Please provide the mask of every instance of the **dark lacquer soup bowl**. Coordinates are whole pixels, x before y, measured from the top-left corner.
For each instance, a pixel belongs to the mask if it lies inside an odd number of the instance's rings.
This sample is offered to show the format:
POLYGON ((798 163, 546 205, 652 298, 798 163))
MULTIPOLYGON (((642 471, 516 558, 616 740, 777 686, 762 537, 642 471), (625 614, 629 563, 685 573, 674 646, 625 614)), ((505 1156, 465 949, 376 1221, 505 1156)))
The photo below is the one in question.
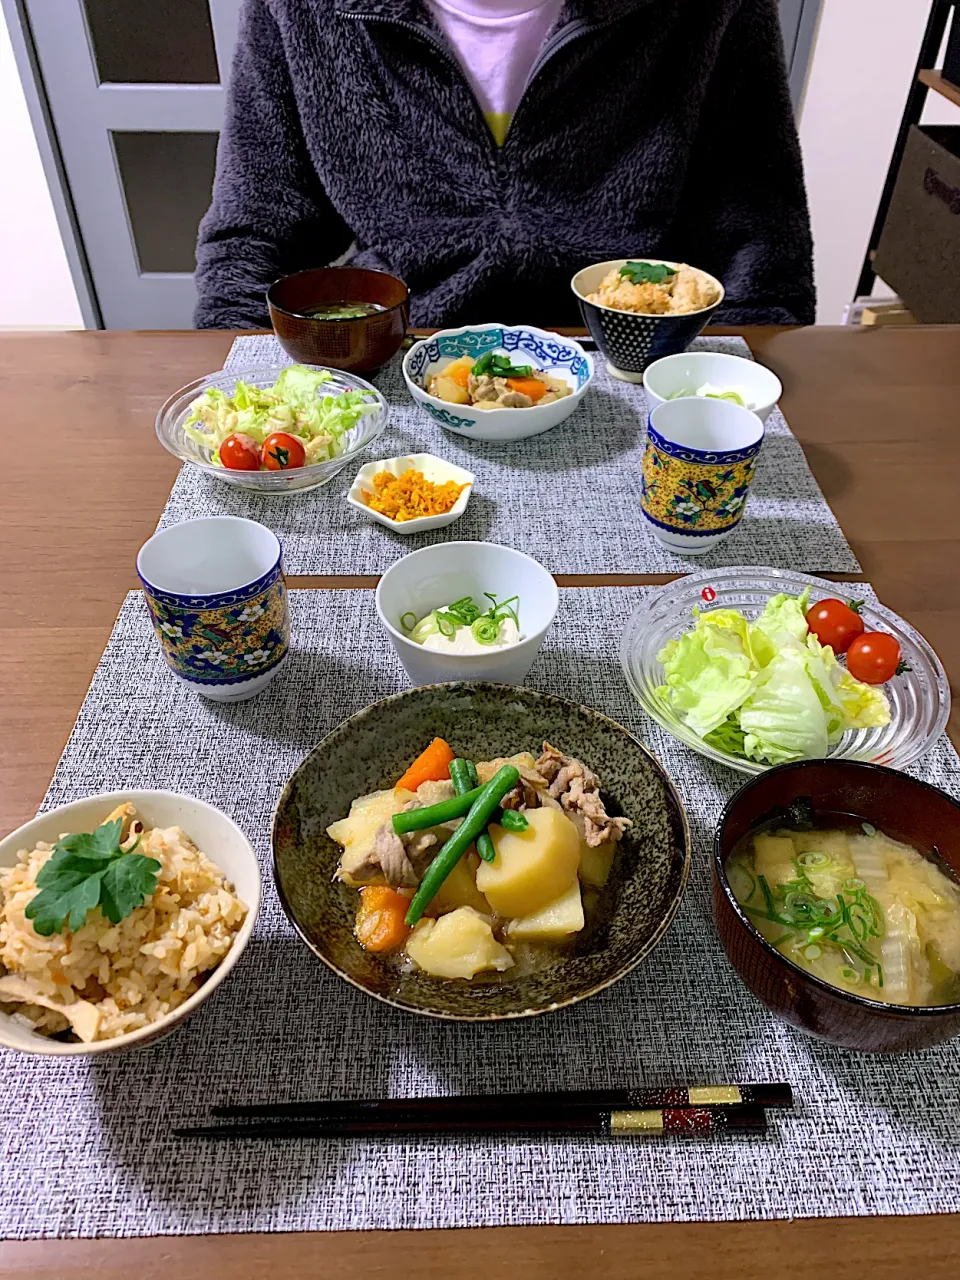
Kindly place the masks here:
POLYGON ((408 290, 403 281, 389 273, 373 269, 345 266, 308 269, 280 279, 267 290, 268 310, 277 339, 285 351, 297 362, 331 367, 355 373, 377 370, 398 352, 405 336, 408 316, 408 290), (324 318, 323 313, 335 307, 373 308, 369 313, 347 318, 324 318))
POLYGON ((597 712, 564 699, 526 689, 483 683, 456 683, 415 688, 372 705, 341 724, 309 754, 289 780, 277 805, 273 828, 274 877, 283 908, 294 927, 316 956, 347 982, 400 1009, 439 1018, 482 1021, 535 1015, 567 1006, 600 991, 630 972, 660 942, 679 906, 689 872, 690 846, 687 820, 673 784, 657 760, 626 729, 597 712), (353 935, 357 891, 333 879, 341 849, 325 832, 330 824, 346 816, 353 798, 392 786, 433 737, 443 737, 457 753, 475 761, 502 758, 526 750, 538 753, 545 738, 560 750, 585 762, 598 775, 607 811, 632 818, 634 824, 621 840, 611 875, 584 930, 552 953, 548 964, 512 977, 509 971, 481 982, 435 978, 421 971, 407 972, 392 957, 365 952, 353 935))
POLYGON ((734 896, 726 872, 727 861, 743 838, 775 821, 779 811, 809 796, 816 816, 848 815, 919 851, 951 879, 960 883, 960 803, 937 788, 898 771, 871 764, 846 760, 812 760, 777 766, 742 786, 726 806, 715 835, 713 900, 716 924, 726 955, 745 984, 769 1009, 798 1028, 845 1048, 871 1052, 914 1051, 940 1043, 960 1033, 960 1003, 926 1006, 896 1005, 846 992, 805 971, 763 938, 734 896))

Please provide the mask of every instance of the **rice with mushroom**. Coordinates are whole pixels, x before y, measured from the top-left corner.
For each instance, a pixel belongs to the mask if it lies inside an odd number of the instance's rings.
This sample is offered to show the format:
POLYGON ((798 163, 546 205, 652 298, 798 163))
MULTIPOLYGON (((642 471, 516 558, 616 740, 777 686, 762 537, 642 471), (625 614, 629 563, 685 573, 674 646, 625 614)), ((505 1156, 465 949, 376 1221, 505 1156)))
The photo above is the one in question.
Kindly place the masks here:
MULTIPOLYGON (((143 832, 136 851, 160 862, 156 888, 151 898, 114 926, 96 906, 81 929, 40 936, 23 913, 37 892, 37 875, 53 851, 53 845, 39 843, 35 849, 21 851, 15 866, 0 871, 0 1008, 37 1032, 52 1036, 71 1029, 83 1042, 111 1039, 150 1026, 178 1007, 200 987, 203 976, 218 965, 228 951, 248 912, 220 871, 178 827, 143 832)), ((125 826, 136 817, 132 806, 126 804, 111 817, 125 816, 125 826)))

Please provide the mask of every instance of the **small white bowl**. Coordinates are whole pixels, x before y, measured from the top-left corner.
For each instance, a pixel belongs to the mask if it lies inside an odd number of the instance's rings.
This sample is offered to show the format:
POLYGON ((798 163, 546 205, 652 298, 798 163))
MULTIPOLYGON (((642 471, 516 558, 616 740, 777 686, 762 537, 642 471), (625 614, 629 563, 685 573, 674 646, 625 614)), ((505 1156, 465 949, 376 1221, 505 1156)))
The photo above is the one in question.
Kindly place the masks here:
POLYGON ((231 819, 202 800, 170 792, 126 790, 90 797, 58 807, 26 823, 0 841, 0 868, 13 867, 21 850, 34 848, 38 842, 55 843, 64 833, 91 832, 121 803, 133 803, 148 828, 179 826, 226 877, 249 910, 225 957, 203 982, 198 991, 171 1013, 148 1027, 111 1039, 89 1043, 64 1043, 25 1028, 7 1014, 0 1011, 0 1045, 17 1052, 60 1057, 101 1055, 144 1046, 162 1038, 194 1013, 226 979, 249 942, 261 903, 261 877, 258 859, 247 837, 231 819))
POLYGON ((440 425, 451 431, 480 440, 494 442, 518 441, 544 433, 568 418, 579 405, 591 382, 594 370, 592 358, 574 340, 530 326, 508 326, 490 323, 445 330, 415 344, 403 359, 403 375, 412 396, 440 425), (425 391, 430 378, 456 358, 465 355, 478 357, 489 351, 509 356, 567 381, 574 390, 571 395, 545 405, 485 410, 466 405, 449 404, 425 391))
POLYGON ((382 577, 376 591, 376 610, 413 685, 480 680, 519 685, 529 672, 555 616, 559 598, 555 580, 536 560, 511 548, 488 542, 469 541, 440 543, 409 554, 395 563, 382 577), (425 648, 409 639, 400 622, 407 612, 419 618, 470 593, 479 605, 485 600, 484 592, 494 593, 500 600, 516 595, 522 641, 516 645, 482 654, 446 654, 425 648))
POLYGON ((678 392, 692 390, 707 384, 724 388, 741 389, 746 393, 747 406, 762 421, 766 420, 782 394, 782 384, 773 372, 757 362, 726 353, 688 351, 660 359, 651 364, 644 373, 643 384, 650 412, 677 396, 678 392))
POLYGON ((393 458, 366 464, 358 472, 347 495, 347 502, 375 521, 397 533, 407 535, 446 527, 460 518, 467 508, 475 478, 473 474, 434 455, 424 453, 393 458), (410 468, 422 473, 427 481, 438 485, 451 481, 466 486, 449 512, 402 522, 393 519, 373 509, 364 501, 363 493, 375 493, 372 477, 385 470, 398 477, 410 468))

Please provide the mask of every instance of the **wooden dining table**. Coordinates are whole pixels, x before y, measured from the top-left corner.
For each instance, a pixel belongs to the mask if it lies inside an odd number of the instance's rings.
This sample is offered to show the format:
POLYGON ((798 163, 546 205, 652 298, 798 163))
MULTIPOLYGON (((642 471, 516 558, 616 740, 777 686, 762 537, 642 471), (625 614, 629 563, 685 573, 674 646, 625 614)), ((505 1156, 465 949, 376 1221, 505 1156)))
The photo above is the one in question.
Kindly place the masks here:
MULTIPOLYGON (((179 465, 158 443, 153 429, 158 407, 174 389, 221 366, 235 334, 224 332, 87 332, 0 334, 0 403, 4 446, 0 480, 0 835, 35 815, 126 592, 137 587, 135 553, 156 526, 179 465)), ((423 1232, 359 1232, 0 1242, 0 1278, 186 1280, 228 1275, 237 1280, 388 1278, 416 1274, 420 1280, 486 1280, 515 1275, 537 1280, 577 1273, 591 1277, 808 1277, 814 1270, 853 1265, 876 1280, 918 1274, 955 1277, 960 1246, 960 1216, 819 1219, 813 1202, 808 1217, 789 1221, 461 1229, 423 1232)), ((776 372, 785 386, 781 406, 863 569, 862 575, 825 575, 871 581, 881 600, 923 632, 945 664, 955 696, 960 667, 960 326, 715 330, 742 333, 756 356, 776 372)), ((640 585, 668 581, 668 576, 558 576, 561 586, 640 585)), ((375 587, 376 577, 289 578, 292 587, 375 587)), ((948 729, 960 746, 960 719, 955 711, 948 729)), ((15 1154, 4 1167, 3 1179, 16 1178, 15 1154)))

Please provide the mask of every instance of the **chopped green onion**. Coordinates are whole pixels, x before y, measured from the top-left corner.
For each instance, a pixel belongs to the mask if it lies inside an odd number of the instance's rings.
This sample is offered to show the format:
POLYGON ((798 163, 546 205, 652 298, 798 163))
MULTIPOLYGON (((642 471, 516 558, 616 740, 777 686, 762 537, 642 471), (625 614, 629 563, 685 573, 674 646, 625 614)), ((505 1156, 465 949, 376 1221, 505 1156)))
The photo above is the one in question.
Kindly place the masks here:
POLYGON ((852 877, 844 882, 843 889, 853 892, 864 889, 866 884, 863 880, 856 877, 852 877))
POLYGON ((814 944, 805 947, 803 953, 805 958, 809 960, 817 960, 822 954, 822 948, 814 944))
POLYGON ((454 636, 457 628, 455 622, 450 619, 447 615, 438 611, 434 611, 434 616, 438 629, 443 636, 450 638, 454 636))
POLYGON ((471 632, 478 643, 485 645, 495 644, 499 638, 500 632, 500 622, 486 615, 476 619, 471 626, 471 632))
POLYGON ((409 611, 400 616, 401 627, 406 631, 410 632, 417 624, 418 620, 415 613, 409 611), (407 618, 412 618, 413 622, 407 622, 407 618))
POLYGON ((877 830, 873 825, 867 822, 861 822, 861 828, 865 835, 872 837, 876 836, 877 830))
POLYGON ((849 981, 854 982, 858 982, 860 979, 860 974, 854 969, 850 967, 843 967, 840 972, 843 977, 849 981))
POLYGON ((814 868, 826 865, 830 860, 827 855, 821 852, 811 851, 801 854, 796 860, 802 868, 814 868))

